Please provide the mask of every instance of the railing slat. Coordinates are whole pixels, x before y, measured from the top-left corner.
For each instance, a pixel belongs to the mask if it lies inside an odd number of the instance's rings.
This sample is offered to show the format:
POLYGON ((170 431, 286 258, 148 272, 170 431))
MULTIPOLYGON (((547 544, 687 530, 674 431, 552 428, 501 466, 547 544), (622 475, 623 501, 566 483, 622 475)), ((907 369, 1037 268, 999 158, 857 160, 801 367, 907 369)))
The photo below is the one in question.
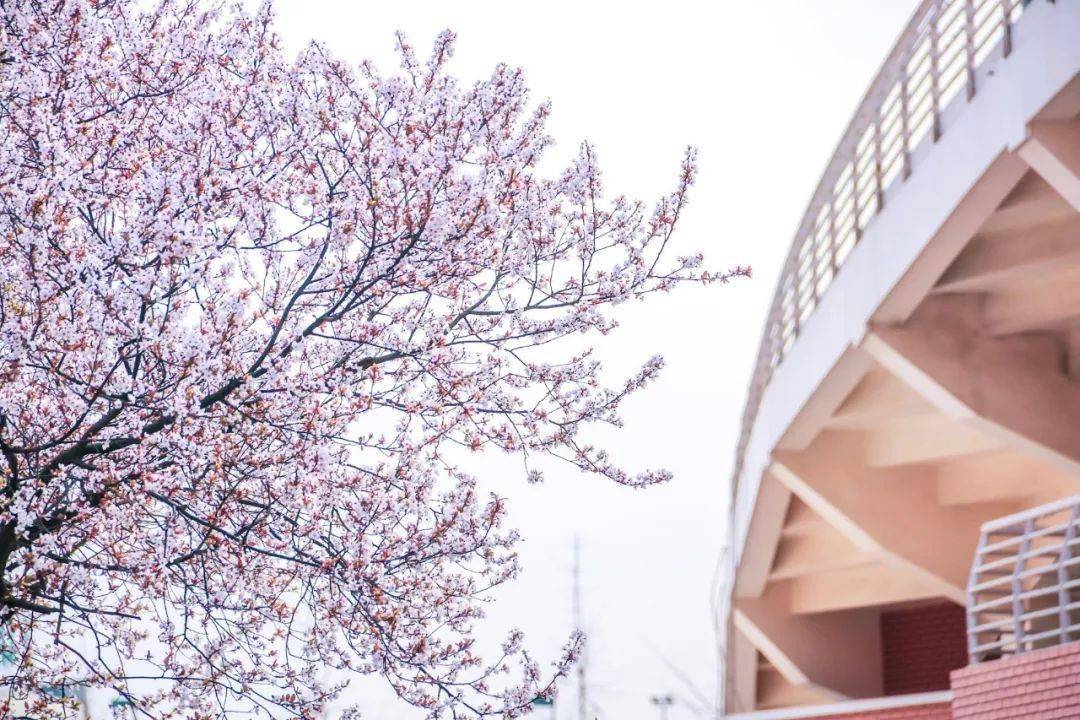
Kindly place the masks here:
POLYGON ((969 578, 967 612, 967 631, 970 662, 975 663, 1032 650, 1051 644, 1069 642, 1080 629, 1080 623, 1074 620, 1080 613, 1080 573, 1080 542, 1080 499, 1078 495, 984 524, 969 578), (994 541, 1001 534, 1013 535, 1004 541, 994 541), (1045 542, 1060 537, 1060 542, 1045 542))

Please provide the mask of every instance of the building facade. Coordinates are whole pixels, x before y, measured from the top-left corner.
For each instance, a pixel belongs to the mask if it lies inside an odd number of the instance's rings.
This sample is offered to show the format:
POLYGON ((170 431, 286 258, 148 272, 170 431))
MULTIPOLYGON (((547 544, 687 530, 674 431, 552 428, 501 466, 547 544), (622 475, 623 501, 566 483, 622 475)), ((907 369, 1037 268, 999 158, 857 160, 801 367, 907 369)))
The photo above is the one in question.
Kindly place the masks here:
POLYGON ((768 318, 750 390, 734 475, 726 709, 729 718, 771 720, 811 718, 948 719, 1080 718, 1080 0, 927 0, 920 5, 851 121, 796 233, 768 318))

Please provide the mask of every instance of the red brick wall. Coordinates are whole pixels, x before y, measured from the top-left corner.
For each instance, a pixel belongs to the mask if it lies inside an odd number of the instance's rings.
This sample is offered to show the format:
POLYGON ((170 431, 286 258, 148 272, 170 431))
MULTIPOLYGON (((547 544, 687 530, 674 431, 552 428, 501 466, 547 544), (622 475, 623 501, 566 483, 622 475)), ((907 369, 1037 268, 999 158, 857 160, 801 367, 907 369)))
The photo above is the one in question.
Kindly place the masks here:
POLYGON ((967 667, 951 674, 954 694, 953 713, 954 720, 1075 720, 1080 717, 1080 641, 967 667))
POLYGON ((945 602, 883 612, 881 616, 881 632, 883 655, 884 691, 886 695, 912 694, 949 689, 949 675, 951 671, 964 667, 967 663, 964 608, 953 603, 945 602))
POLYGON ((949 704, 926 705, 904 708, 895 708, 883 710, 869 711, 850 714, 828 716, 814 719, 812 720, 952 720, 949 704))

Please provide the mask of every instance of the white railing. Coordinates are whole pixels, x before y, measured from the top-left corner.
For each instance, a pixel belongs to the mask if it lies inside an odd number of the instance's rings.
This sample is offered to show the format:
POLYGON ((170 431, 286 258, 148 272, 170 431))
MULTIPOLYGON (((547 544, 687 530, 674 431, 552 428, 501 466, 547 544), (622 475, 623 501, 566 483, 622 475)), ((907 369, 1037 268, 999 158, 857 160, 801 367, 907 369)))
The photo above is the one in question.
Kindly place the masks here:
POLYGON ((993 52, 1008 57, 1013 47, 1012 27, 1027 5, 1023 0, 924 0, 887 58, 844 133, 800 223, 776 288, 750 385, 736 457, 735 478, 739 477, 745 452, 765 387, 865 229, 884 207, 889 187, 913 173, 912 152, 924 140, 936 141, 942 134, 942 110, 956 99, 972 100, 976 92, 977 69, 993 52))
POLYGON ((968 587, 967 627, 969 658, 973 664, 1080 639, 1080 499, 1080 495, 984 524, 968 587))

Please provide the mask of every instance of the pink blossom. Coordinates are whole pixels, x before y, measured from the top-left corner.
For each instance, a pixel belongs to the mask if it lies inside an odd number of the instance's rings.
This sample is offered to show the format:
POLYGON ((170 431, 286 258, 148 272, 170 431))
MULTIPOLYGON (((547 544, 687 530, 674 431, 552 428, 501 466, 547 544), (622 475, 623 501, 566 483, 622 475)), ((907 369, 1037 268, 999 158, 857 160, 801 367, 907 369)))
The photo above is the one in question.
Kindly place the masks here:
POLYGON ((610 306, 688 281, 726 280, 747 271, 707 274, 696 255, 673 260, 667 248, 697 170, 694 152, 687 152, 674 192, 655 205, 604 197, 594 149, 585 144, 574 162, 553 180, 537 175, 550 107, 531 104, 521 70, 500 65, 487 80, 465 87, 447 72, 454 36, 442 34, 426 62, 400 37, 401 71, 386 76, 367 63, 354 69, 313 44, 294 60, 280 51, 267 7, 253 14, 180 0, 152 5, 132 0, 12 0, 0 8, 0 329, 0 619, 18 670, 4 676, 9 696, 25 698, 43 716, 58 704, 47 688, 93 686, 123 695, 150 717, 317 716, 344 688, 323 677, 381 674, 404 700, 438 717, 457 714, 517 716, 567 669, 581 643, 575 636, 554 669, 541 670, 514 632, 498 658, 480 659, 472 647, 484 592, 516 575, 515 532, 505 526, 507 508, 449 461, 453 447, 520 454, 530 481, 529 456, 552 456, 620 483, 645 485, 666 479, 664 471, 630 473, 582 439, 587 426, 618 423, 619 404, 659 372, 659 357, 611 390, 588 352, 572 354, 559 341, 614 328, 610 306))

